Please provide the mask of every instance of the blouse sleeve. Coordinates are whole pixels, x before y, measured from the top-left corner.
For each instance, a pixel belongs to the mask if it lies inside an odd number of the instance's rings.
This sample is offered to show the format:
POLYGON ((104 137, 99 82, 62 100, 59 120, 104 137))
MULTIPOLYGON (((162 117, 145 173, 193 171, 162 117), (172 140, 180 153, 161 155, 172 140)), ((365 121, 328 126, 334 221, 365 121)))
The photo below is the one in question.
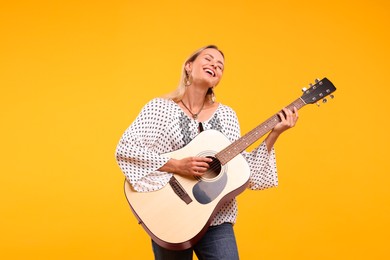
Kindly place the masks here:
POLYGON ((274 147, 269 153, 264 140, 259 146, 250 152, 244 152, 243 155, 246 159, 248 163, 251 170, 251 176, 249 182, 249 188, 253 190, 260 190, 268 188, 275 187, 278 185, 278 180, 276 163, 275 152, 274 147))
POLYGON ((159 142, 164 134, 168 120, 167 115, 162 107, 162 102, 153 100, 144 106, 140 113, 135 120, 123 134, 116 148, 116 159, 119 166, 122 171, 135 190, 141 192, 157 190, 161 188, 167 184, 172 174, 158 171, 170 158, 160 155, 159 148, 159 142))

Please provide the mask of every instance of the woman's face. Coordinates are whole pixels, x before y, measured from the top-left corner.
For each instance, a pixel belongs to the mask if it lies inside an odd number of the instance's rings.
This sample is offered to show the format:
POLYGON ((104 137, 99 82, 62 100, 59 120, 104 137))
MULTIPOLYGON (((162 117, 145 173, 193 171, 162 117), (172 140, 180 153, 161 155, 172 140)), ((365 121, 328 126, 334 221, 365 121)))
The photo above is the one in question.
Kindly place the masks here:
POLYGON ((208 48, 203 50, 194 61, 187 64, 186 66, 186 70, 191 72, 192 77, 194 82, 203 82, 207 83, 208 87, 213 87, 217 85, 221 79, 224 69, 224 59, 222 55, 218 50, 212 48, 208 48))

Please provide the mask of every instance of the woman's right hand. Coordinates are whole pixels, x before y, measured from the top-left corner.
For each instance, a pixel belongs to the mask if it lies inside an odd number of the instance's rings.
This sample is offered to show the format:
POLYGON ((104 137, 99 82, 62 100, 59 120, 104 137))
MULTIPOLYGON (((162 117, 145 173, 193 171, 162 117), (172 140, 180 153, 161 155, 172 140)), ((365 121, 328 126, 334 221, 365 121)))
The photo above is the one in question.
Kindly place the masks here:
POLYGON ((163 166, 158 170, 177 174, 185 176, 201 176, 207 171, 212 160, 211 158, 203 157, 185 157, 187 158, 179 159, 171 159, 163 166))

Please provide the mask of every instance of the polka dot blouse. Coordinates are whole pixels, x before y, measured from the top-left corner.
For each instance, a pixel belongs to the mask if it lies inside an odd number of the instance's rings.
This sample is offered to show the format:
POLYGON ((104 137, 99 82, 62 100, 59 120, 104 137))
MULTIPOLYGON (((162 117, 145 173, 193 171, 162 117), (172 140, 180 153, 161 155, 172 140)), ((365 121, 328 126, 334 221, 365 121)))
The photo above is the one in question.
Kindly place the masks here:
MULTIPOLYGON (((180 149, 196 137, 199 131, 199 122, 187 116, 175 102, 169 99, 155 98, 145 105, 135 120, 124 133, 117 146, 116 157, 118 164, 125 176, 137 192, 145 192, 157 190, 165 186, 173 175, 170 173, 158 171, 170 158, 162 154, 180 149)), ((249 189, 258 190, 276 186, 278 182, 274 148, 269 154, 264 141, 258 147, 249 152, 243 152, 242 154, 249 164, 251 175, 249 182, 249 189)), ((220 131, 232 142, 240 138, 240 129, 236 113, 228 106, 220 104, 217 109, 209 120, 202 122, 203 130, 213 129, 220 131)), ((225 222, 235 223, 237 215, 237 203, 235 198, 223 205, 210 225, 218 225, 225 222)))

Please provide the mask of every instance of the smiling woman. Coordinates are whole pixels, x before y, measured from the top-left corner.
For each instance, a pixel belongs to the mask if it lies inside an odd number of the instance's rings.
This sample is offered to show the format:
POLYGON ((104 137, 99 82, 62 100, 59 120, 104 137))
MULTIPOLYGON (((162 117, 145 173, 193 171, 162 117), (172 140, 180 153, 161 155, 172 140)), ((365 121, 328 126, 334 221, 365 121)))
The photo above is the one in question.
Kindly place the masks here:
MULTIPOLYGON (((179 87, 164 98, 156 98, 146 104, 136 119, 124 133, 117 147, 116 154, 117 161, 127 180, 128 199, 141 223, 152 238, 154 252, 156 259, 192 259, 193 250, 199 259, 238 259, 238 252, 233 227, 237 214, 237 205, 235 197, 218 196, 226 190, 230 194, 238 194, 237 190, 246 188, 248 183, 251 189, 258 190, 276 186, 278 184, 274 148, 274 143, 282 132, 294 126, 298 118, 297 110, 284 109, 284 113, 279 114, 281 120, 259 146, 250 152, 242 152, 239 157, 242 162, 238 171, 248 172, 248 177, 241 186, 232 190, 226 189, 230 184, 224 170, 217 159, 210 156, 210 148, 200 152, 191 151, 184 156, 177 156, 171 152, 190 147, 201 136, 205 136, 205 130, 222 132, 228 143, 233 142, 240 138, 240 128, 236 114, 231 108, 215 101, 213 90, 221 80, 224 70, 224 54, 214 45, 208 45, 195 52, 184 63, 179 87), (141 211, 147 210, 151 204, 144 200, 136 206, 138 194, 146 194, 154 204, 158 199, 159 210, 155 215, 169 217, 175 225, 180 225, 189 218, 196 220, 201 228, 187 238, 187 234, 193 232, 195 225, 183 225, 182 231, 172 237, 162 237, 172 230, 168 221, 155 225, 141 211), (192 189, 185 189, 185 182, 192 181, 200 183, 192 189), (210 212, 202 213, 202 207, 196 208, 200 205, 211 205, 210 212), (159 191, 160 196, 154 197, 152 191, 159 191), (202 189, 206 186, 213 186, 208 191, 202 189), (181 211, 189 211, 190 215, 186 216, 181 211), (167 204, 172 200, 178 201, 178 204, 172 203, 167 204), (171 214, 177 210, 179 214, 171 214)), ((200 147, 209 141, 204 140, 199 142, 200 147)))

